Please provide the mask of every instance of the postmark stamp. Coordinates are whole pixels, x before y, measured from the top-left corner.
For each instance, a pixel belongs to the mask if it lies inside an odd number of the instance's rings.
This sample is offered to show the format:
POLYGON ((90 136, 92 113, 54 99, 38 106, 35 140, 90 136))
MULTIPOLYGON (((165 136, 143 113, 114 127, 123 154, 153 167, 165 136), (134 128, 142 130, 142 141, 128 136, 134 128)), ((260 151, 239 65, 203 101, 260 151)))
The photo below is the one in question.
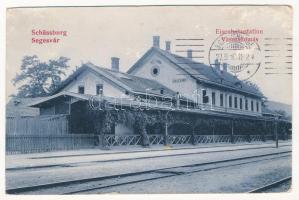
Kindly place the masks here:
POLYGON ((258 44, 259 39, 256 37, 249 34, 236 31, 230 31, 232 32, 222 34, 215 39, 212 44, 209 50, 209 64, 214 68, 212 68, 216 73, 217 69, 219 70, 223 70, 231 73, 238 77, 241 80, 247 80, 253 76, 260 68, 262 59, 262 55, 259 43, 258 44))

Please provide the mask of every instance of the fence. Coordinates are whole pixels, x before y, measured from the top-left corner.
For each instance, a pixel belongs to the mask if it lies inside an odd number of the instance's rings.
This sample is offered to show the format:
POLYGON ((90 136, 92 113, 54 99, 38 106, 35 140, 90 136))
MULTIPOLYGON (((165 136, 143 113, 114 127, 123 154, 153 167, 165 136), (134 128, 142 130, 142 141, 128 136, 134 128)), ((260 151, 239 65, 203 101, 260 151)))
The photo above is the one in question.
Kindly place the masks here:
MULTIPOLYGON (((34 153, 51 151, 66 150, 71 150, 89 148, 95 148, 98 144, 98 136, 91 134, 66 134, 64 135, 6 135, 6 150, 7 154, 34 153)), ((231 135, 195 135, 194 138, 190 135, 169 135, 168 138, 170 144, 191 144, 193 139, 196 144, 217 143, 231 143, 231 135)), ((112 135, 105 135, 106 144, 109 146, 136 145, 141 145, 142 136, 138 135, 118 136, 112 135)), ((234 135, 234 143, 242 142, 246 142, 263 141, 263 137, 259 135, 234 135)), ((150 135, 149 137, 150 145, 164 144, 164 135, 150 135)), ((273 137, 268 136, 264 138, 267 140, 273 140, 273 137)))
POLYGON ((78 149, 91 148, 95 147, 96 137, 95 135, 79 134, 69 134, 65 135, 6 135, 6 153, 9 154, 32 153, 52 151, 63 150, 71 150, 78 149))
POLYGON ((25 117, 6 117, 6 153, 9 154, 30 153, 45 152, 49 151, 66 150, 70 150, 87 148, 91 148, 95 146, 97 139, 94 135, 88 134, 69 134, 68 123, 68 115, 57 115, 53 116, 47 116, 25 117))
POLYGON ((164 144, 164 136, 162 135, 149 135, 149 141, 150 145, 155 145, 164 144))
MULTIPOLYGON (((220 143, 232 143, 230 142, 239 143, 256 142, 260 142, 268 140, 273 140, 273 136, 267 136, 263 137, 262 135, 233 135, 235 136, 227 135, 194 135, 194 137, 191 135, 168 135, 168 140, 169 144, 177 145, 178 144, 190 144, 192 143, 197 144, 220 143)), ((106 146, 112 146, 135 145, 141 145, 142 136, 138 135, 124 135, 120 136, 114 135, 105 135, 106 146)), ((156 145, 165 144, 165 138, 162 134, 160 135, 149 135, 149 145, 156 145)))
POLYGON ((231 142, 231 136, 229 135, 195 135, 194 139, 196 144, 199 143, 204 143, 202 144, 211 143, 227 143, 231 142))
POLYGON ((131 145, 140 145, 141 143, 141 136, 139 135, 124 135, 120 136, 114 135, 105 135, 105 137, 106 145, 110 146, 114 146, 131 145))
POLYGON ((190 144, 191 142, 192 136, 190 135, 168 135, 168 139, 170 144, 190 144))
POLYGON ((54 116, 47 116, 25 117, 7 117, 6 120, 6 135, 63 135, 68 133, 69 132, 68 127, 68 116, 66 115, 58 115, 54 116))

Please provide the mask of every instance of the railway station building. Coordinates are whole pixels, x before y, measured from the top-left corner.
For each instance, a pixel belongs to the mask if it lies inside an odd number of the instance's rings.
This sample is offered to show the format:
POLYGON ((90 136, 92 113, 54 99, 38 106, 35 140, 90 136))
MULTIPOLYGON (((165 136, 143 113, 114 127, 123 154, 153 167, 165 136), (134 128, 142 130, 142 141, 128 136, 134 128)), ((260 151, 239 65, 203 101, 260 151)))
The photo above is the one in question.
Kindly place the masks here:
POLYGON ((171 49, 171 42, 166 40, 164 50, 160 46, 160 36, 153 36, 153 46, 125 73, 119 71, 120 58, 115 57, 111 58, 111 67, 107 68, 95 65, 91 63, 85 63, 66 79, 56 91, 50 96, 33 101, 29 105, 40 110, 40 116, 63 115, 68 119, 68 134, 93 134, 98 136, 98 143, 105 146, 126 145, 141 145, 145 146, 159 144, 174 144, 220 142, 263 141, 273 138, 276 130, 281 138, 288 138, 291 122, 279 119, 279 115, 265 107, 264 102, 266 98, 258 88, 253 84, 239 80, 236 76, 228 72, 228 64, 215 61, 215 66, 206 65, 193 60, 192 50, 188 50, 185 57, 174 54, 171 49))

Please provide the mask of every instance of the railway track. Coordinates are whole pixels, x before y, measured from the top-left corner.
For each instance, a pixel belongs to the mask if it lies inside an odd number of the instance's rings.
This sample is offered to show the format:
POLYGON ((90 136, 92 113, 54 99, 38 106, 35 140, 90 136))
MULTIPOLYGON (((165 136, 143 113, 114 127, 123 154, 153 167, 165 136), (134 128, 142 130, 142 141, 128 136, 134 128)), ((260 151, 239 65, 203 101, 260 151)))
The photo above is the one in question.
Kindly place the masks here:
POLYGON ((291 181, 292 177, 290 176, 279 180, 263 186, 250 191, 247 193, 260 193, 268 191, 281 185, 290 181, 291 181))
MULTIPOLYGON (((105 163, 108 162, 116 162, 133 160, 148 159, 153 158, 172 157, 181 156, 192 155, 205 154, 214 153, 225 152, 242 151, 249 150, 264 149, 275 148, 271 146, 263 146, 261 147, 240 148, 224 150, 202 151, 193 152, 181 153, 170 154, 160 155, 149 156, 131 157, 127 158, 99 160, 87 161, 75 162, 58 164, 42 165, 33 166, 19 167, 6 168, 6 171, 31 170, 29 169, 41 169, 59 167, 66 167, 74 165, 85 164, 105 163)), ((279 147, 285 147, 290 146, 292 145, 282 145, 279 147)), ((52 157, 55 158, 57 157, 52 157)))
POLYGON ((226 159, 209 162, 198 163, 194 164, 163 168, 137 172, 131 173, 118 174, 109 176, 96 177, 76 180, 72 180, 60 182, 47 183, 43 184, 23 187, 17 188, 12 188, 5 190, 9 194, 28 194, 33 193, 56 194, 60 192, 62 194, 75 194, 87 192, 95 190, 99 190, 112 187, 148 181, 182 175, 204 171, 212 170, 217 169, 246 164, 268 160, 282 158, 290 156, 292 151, 285 151, 281 152, 262 154, 251 156, 239 157, 230 159, 226 159))

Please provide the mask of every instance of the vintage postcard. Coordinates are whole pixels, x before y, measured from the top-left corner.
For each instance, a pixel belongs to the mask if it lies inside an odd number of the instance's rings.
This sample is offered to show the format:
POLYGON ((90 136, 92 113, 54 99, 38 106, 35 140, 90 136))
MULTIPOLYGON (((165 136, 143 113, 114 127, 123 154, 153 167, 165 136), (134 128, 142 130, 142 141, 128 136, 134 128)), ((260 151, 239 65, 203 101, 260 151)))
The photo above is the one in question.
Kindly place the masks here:
POLYGON ((5 138, 5 191, 7 195, 29 195, 53 194, 58 195, 99 194, 167 194, 268 193, 292 193, 292 95, 293 59, 293 7, 288 5, 189 5, 115 6, 73 7, 9 7, 6 11, 6 87, 5 138))

